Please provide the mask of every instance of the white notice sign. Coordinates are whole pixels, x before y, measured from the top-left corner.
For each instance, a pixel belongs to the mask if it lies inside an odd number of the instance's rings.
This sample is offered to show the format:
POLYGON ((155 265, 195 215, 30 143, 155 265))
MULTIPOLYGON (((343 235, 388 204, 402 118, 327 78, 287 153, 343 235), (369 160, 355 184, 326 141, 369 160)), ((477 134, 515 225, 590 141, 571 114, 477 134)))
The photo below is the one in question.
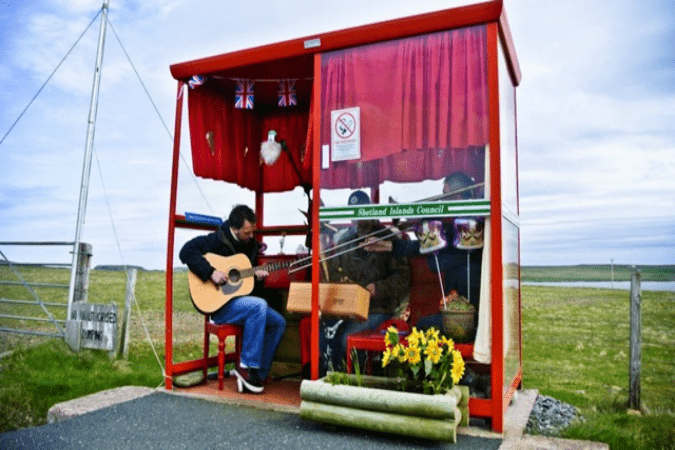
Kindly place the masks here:
POLYGON ((113 303, 109 305, 96 304, 92 304, 81 302, 75 302, 72 306, 70 322, 80 325, 75 328, 75 332, 79 332, 79 347, 93 349, 114 350, 116 345, 118 317, 117 305, 113 303))
POLYGON ((340 110, 335 110, 331 112, 331 145, 332 143, 331 161, 341 161, 359 159, 361 158, 360 145, 360 108, 357 107, 340 110))

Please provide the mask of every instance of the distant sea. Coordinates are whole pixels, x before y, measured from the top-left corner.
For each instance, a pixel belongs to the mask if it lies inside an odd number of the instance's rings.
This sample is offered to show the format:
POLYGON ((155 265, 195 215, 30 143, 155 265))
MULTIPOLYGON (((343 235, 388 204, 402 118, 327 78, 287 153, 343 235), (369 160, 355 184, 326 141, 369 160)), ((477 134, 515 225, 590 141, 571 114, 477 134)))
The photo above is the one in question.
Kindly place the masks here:
MULTIPOLYGON (((523 285, 543 286, 566 287, 589 287, 609 289, 630 290, 631 281, 575 281, 553 282, 544 282, 522 281, 523 285)), ((641 290, 646 291, 671 291, 675 292, 675 281, 641 281, 641 290)))

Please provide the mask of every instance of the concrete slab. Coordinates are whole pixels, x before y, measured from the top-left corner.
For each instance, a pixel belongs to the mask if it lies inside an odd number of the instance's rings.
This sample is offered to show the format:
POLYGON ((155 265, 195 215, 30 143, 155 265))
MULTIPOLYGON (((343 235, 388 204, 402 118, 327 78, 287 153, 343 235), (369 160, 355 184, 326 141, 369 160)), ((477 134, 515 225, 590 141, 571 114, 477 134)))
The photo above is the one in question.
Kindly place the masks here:
POLYGON ((510 439, 504 440, 498 450, 608 450, 611 448, 607 444, 589 441, 572 440, 538 436, 524 436, 519 439, 510 439))
POLYGON ((504 439, 518 439, 522 437, 532 410, 539 394, 538 390, 533 389, 521 390, 515 392, 511 402, 507 409, 504 420, 504 439))
POLYGON ((106 407, 111 406, 145 396, 155 392, 155 389, 147 387, 129 386, 125 386, 104 391, 87 396, 56 404, 49 409, 48 414, 48 423, 60 422, 106 407))

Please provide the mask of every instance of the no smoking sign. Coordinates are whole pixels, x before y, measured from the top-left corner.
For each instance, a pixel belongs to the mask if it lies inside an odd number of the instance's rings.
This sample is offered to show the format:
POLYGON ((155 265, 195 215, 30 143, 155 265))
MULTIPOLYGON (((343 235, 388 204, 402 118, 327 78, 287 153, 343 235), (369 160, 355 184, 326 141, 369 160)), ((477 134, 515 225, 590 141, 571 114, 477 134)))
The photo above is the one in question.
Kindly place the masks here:
POLYGON ((356 120, 351 113, 346 112, 339 115, 335 123, 335 131, 337 135, 340 139, 348 139, 352 137, 354 133, 356 124, 356 120))
POLYGON ((360 107, 356 107, 340 110, 335 110, 331 112, 331 161, 342 161, 347 160, 360 159, 361 155, 360 148, 360 107))

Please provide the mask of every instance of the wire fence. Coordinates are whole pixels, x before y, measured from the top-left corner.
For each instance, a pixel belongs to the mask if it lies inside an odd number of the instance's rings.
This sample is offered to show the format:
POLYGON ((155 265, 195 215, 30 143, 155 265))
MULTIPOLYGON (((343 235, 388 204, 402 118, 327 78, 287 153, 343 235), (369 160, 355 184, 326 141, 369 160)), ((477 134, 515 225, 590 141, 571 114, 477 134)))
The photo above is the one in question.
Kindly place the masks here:
MULTIPOLYGON (((0 250, 0 332, 63 338, 70 284, 72 262, 56 262, 52 260, 45 261, 44 257, 67 255, 71 259, 75 242, 51 241, 36 242, 30 241, 0 242, 0 248, 8 252, 11 258, 2 250, 0 250), (43 261, 18 261, 14 257, 18 252, 9 252, 18 248, 36 250, 32 252, 22 250, 17 254, 21 257, 40 255, 43 257, 43 261), (55 252, 44 251, 44 248, 61 248, 55 252), (70 247, 70 254, 63 252, 62 247, 70 247)), ((88 257, 85 262, 79 257, 78 264, 85 263, 83 270, 78 270, 79 288, 78 299, 85 299, 88 280, 88 257)), ((80 252, 80 256, 90 256, 90 251, 80 252)), ((84 244, 81 248, 88 249, 88 244, 84 244)))
POLYGON ((675 352, 675 292, 672 281, 657 282, 656 289, 646 289, 640 279, 642 273, 633 267, 633 276, 637 275, 638 285, 630 289, 631 281, 615 280, 616 286, 612 289, 604 282, 568 282, 568 270, 559 269, 559 281, 550 280, 541 284, 524 282, 522 294, 522 330, 524 373, 525 382, 563 393, 578 404, 597 399, 601 392, 610 401, 630 400, 633 409, 640 409, 640 390, 650 407, 655 410, 672 411, 675 406, 675 361, 672 357, 675 352))

